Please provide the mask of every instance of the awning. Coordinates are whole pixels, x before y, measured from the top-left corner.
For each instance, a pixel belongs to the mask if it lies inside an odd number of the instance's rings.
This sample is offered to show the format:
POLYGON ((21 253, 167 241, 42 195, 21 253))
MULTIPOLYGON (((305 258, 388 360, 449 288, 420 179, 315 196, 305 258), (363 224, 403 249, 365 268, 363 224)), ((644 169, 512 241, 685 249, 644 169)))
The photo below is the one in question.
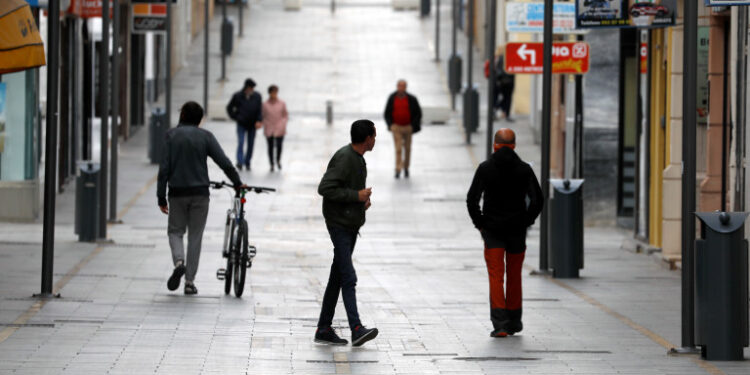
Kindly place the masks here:
POLYGON ((0 5, 0 74, 10 73, 46 65, 44 46, 28 3, 23 0, 1 0, 0 5))

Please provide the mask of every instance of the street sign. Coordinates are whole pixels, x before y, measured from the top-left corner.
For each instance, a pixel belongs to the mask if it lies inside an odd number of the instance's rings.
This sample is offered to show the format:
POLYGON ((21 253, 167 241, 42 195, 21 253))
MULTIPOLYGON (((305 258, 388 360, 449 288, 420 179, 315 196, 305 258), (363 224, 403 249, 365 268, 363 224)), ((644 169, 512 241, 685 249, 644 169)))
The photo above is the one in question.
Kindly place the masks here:
POLYGON ((708 6, 729 6, 746 5, 750 5, 750 0, 705 0, 705 5, 708 6))
MULTIPOLYGON (((552 74, 584 74, 588 72, 590 64, 590 48, 588 43, 582 42, 553 42, 552 58, 552 74)), ((543 43, 508 43, 506 47, 504 62, 504 69, 507 73, 514 74, 543 74, 543 43)))
POLYGON ((132 3, 132 32, 135 34, 142 34, 151 32, 162 33, 166 33, 167 29, 167 8, 166 4, 152 3, 132 3))
MULTIPOLYGON (((506 31, 513 33, 543 33, 544 19, 544 3, 540 2, 533 3, 523 2, 510 2, 506 4, 506 31)), ((553 33, 562 34, 580 34, 587 33, 589 30, 578 30, 575 28, 576 24, 576 11, 574 3, 563 3, 555 2, 553 8, 553 33)))
POLYGON ((606 28, 610 27, 625 28, 651 28, 671 26, 675 25, 677 9, 677 0, 576 0, 576 9, 577 15, 576 28, 606 28))
POLYGON ((643 75, 648 73, 648 44, 646 43, 641 43, 640 46, 640 71, 643 75))

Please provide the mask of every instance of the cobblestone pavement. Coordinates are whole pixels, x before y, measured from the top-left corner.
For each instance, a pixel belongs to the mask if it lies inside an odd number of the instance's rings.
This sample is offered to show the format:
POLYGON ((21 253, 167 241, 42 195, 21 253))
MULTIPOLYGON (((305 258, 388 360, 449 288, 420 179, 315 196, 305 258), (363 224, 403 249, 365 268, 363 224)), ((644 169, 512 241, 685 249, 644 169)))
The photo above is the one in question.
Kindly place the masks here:
MULTIPOLYGON (((277 194, 248 197, 251 240, 259 249, 242 299, 223 295, 223 284, 215 279, 215 270, 222 266, 223 214, 231 199, 221 191, 212 195, 195 297, 167 291, 165 284, 172 268, 166 235, 166 218, 156 207, 154 179, 157 167, 146 163, 144 130, 122 146, 119 214, 124 223, 110 226, 111 245, 76 243, 72 225, 73 196, 69 190, 59 197, 55 283, 60 299, 36 300, 29 297, 39 289, 40 224, 3 224, 0 228, 0 374, 214 374, 331 374, 338 373, 369 374, 691 374, 750 373, 749 363, 706 363, 694 357, 669 357, 666 349, 679 342, 679 274, 663 269, 649 257, 619 250, 627 234, 614 229, 586 228, 586 267, 580 280, 562 281, 524 274, 524 332, 512 338, 490 339, 487 279, 481 242, 465 211, 465 193, 483 149, 465 146, 457 115, 446 125, 427 125, 415 138, 412 179, 393 180, 393 143, 381 119, 383 104, 398 78, 405 78, 426 107, 448 106, 442 66, 431 62, 431 19, 420 20, 414 11, 392 11, 387 1, 339 2, 335 15, 330 15, 327 2, 306 1, 299 12, 284 12, 279 2, 253 2, 245 20, 246 37, 236 40, 236 54, 228 61, 230 84, 213 86, 212 95, 218 102, 226 99, 250 75, 263 87, 276 82, 292 114, 284 149, 283 172, 269 173, 263 137, 257 139, 252 172, 241 172, 245 182, 279 188, 277 194), (377 120, 379 134, 374 152, 366 154, 374 201, 355 253, 360 311, 364 324, 380 328, 380 337, 361 348, 320 346, 311 342, 333 251, 320 213, 321 201, 315 190, 331 153, 348 142, 348 125, 359 116, 377 120), (325 125, 325 100, 335 101, 335 125, 325 125)), ((212 120, 207 125, 231 156, 235 147, 234 124, 212 120)), ((178 74, 176 82, 193 89, 174 93, 178 102, 201 90, 192 64, 178 74)), ((529 161, 539 160, 527 125, 518 121, 519 151, 529 161)), ((538 263, 538 229, 531 230, 526 266, 531 271, 538 263)), ((340 303, 334 325, 347 337, 345 314, 340 303)), ((189 63, 200 64, 199 48, 189 57, 189 63)), ((217 167, 209 171, 214 179, 223 178, 217 167)))

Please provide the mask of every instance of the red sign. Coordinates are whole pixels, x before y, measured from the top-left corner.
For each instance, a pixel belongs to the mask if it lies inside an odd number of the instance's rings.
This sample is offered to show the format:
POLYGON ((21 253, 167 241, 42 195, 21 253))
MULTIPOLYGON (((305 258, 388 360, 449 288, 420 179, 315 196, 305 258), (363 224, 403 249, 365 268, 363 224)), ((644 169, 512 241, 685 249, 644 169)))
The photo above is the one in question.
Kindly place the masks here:
MULTIPOLYGON (((590 48, 588 44, 584 42, 553 42, 552 61, 552 74, 584 74, 588 72, 590 64, 590 48)), ((507 43, 504 61, 505 67, 505 71, 511 74, 543 74, 543 43, 507 43)))
MULTIPOLYGON (((102 0, 72 0, 70 6, 67 11, 68 14, 73 14, 78 16, 82 18, 90 18, 101 17, 102 13, 102 0)), ((112 0, 109 0, 110 4, 110 18, 112 18, 113 10, 112 0)))
POLYGON ((646 43, 641 43, 640 48, 640 71, 643 75, 644 74, 648 73, 648 44, 646 43))

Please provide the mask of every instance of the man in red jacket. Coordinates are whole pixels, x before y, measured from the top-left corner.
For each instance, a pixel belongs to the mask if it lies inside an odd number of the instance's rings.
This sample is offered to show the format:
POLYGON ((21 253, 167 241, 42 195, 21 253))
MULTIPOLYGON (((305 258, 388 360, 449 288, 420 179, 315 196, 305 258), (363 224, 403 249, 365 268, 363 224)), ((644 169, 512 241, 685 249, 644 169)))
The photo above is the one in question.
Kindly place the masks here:
POLYGON ((467 195, 467 207, 473 223, 482 235, 485 245, 484 253, 490 281, 491 320, 494 328, 490 335, 494 337, 504 337, 519 332, 524 328, 521 321, 522 307, 521 273, 526 247, 526 236, 528 227, 532 225, 543 208, 543 197, 541 188, 532 168, 515 153, 515 133, 511 130, 503 127, 495 135, 494 145, 495 153, 479 166, 467 195), (504 278, 507 272, 507 287, 504 291, 504 278), (483 198, 483 205, 480 210, 479 200, 483 198))
POLYGON ((402 170, 404 171, 404 177, 409 178, 409 172, 412 135, 420 131, 422 114, 421 108, 417 99, 412 95, 406 92, 407 83, 403 79, 398 81, 397 86, 397 91, 391 94, 388 98, 384 114, 385 121, 389 131, 393 133, 396 154, 395 177, 398 179, 402 170), (402 159, 402 152, 404 155, 402 159))

